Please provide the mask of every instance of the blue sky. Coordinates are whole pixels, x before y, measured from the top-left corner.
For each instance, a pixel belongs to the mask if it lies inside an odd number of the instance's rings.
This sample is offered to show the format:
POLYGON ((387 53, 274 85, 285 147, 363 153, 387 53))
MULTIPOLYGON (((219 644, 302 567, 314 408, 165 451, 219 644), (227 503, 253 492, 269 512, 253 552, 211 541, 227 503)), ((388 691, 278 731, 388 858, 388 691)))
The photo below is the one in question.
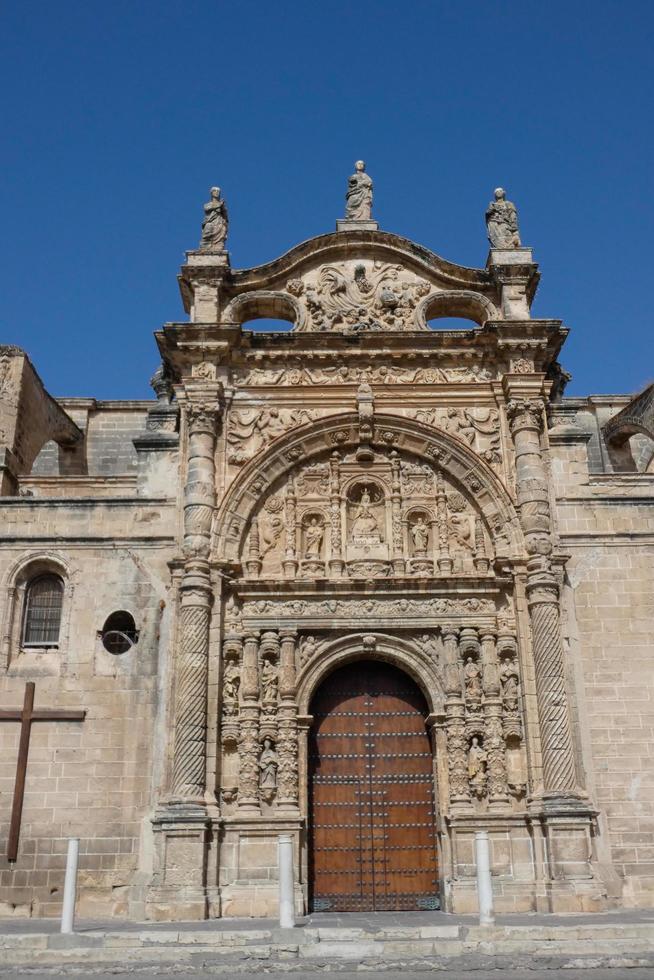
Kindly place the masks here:
POLYGON ((409 236, 454 262, 483 267, 487 253, 483 213, 495 186, 503 184, 519 208, 523 241, 533 247, 543 275, 533 315, 561 317, 572 330, 562 360, 575 377, 567 394, 630 392, 652 380, 651 270, 654 247, 654 102, 651 61, 654 5, 650 0, 471 2, 360 0, 327 2, 70 0, 12 2, 0 9, 0 79, 3 97, 2 256, 2 340, 26 348, 52 394, 126 398, 151 396, 147 381, 158 360, 152 332, 167 320, 185 320, 175 280, 184 250, 196 246, 209 185, 222 186, 231 215, 229 246, 234 268, 271 260, 302 239, 334 229, 354 160, 362 156, 375 183, 375 216, 383 229, 409 236))

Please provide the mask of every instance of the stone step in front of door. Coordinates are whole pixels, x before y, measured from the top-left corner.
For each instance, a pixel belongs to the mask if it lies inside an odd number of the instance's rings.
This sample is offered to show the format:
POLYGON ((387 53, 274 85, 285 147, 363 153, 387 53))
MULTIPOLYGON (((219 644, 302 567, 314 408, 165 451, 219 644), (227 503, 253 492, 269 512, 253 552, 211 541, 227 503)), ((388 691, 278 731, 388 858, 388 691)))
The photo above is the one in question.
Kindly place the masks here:
POLYGON ((153 964, 170 971, 182 968, 190 975, 205 968, 216 974, 239 973, 265 966, 267 970, 304 973, 351 969, 354 963, 382 970, 392 964, 393 968, 420 969, 559 969, 567 967, 654 967, 654 923, 553 926, 499 926, 491 928, 457 925, 448 926, 390 927, 380 929, 350 928, 243 929, 235 930, 150 929, 115 931, 88 931, 70 936, 29 932, 0 935, 0 976, 15 975, 17 968, 42 968, 57 972, 93 974, 111 968, 112 973, 137 973, 153 964))

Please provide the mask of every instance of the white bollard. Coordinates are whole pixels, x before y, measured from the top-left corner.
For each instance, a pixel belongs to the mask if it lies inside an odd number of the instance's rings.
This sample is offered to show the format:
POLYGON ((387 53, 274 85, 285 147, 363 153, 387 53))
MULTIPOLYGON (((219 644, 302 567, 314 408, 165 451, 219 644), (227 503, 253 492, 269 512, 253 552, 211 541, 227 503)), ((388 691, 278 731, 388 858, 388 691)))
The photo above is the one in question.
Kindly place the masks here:
POLYGON ((67 858, 65 876, 63 902, 61 922, 61 934, 71 934, 74 930, 74 922, 77 886, 77 879, 79 848, 79 838, 71 838, 68 842, 67 858))
POLYGON ((477 831, 475 835, 475 853, 477 873, 477 878, 479 913, 479 926, 493 926, 495 921, 494 915, 492 882, 490 868, 489 838, 487 831, 477 831))
POLYGON ((279 882, 279 922, 280 928, 293 928, 295 924, 294 895, 293 850, 293 839, 291 835, 278 835, 279 882))

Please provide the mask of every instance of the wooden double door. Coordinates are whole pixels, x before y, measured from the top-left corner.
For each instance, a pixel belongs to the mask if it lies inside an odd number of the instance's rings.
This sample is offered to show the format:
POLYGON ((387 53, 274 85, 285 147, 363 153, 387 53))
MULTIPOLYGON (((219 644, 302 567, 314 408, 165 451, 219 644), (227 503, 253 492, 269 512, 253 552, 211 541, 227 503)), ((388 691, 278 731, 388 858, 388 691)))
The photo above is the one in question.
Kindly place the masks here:
POLYGON ((314 719, 310 737, 309 754, 310 837, 309 872, 311 907, 314 911, 438 909, 438 878, 432 754, 426 724, 428 709, 420 690, 406 674, 387 663, 361 660, 350 664, 330 674, 315 695, 310 709, 314 719))

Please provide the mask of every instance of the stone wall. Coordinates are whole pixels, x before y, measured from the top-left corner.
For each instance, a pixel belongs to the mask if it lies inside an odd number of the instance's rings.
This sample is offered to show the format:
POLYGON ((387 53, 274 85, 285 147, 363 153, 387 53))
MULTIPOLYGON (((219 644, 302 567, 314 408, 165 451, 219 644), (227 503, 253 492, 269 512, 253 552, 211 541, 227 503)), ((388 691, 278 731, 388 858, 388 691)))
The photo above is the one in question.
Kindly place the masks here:
MULTIPOLYGON (((627 904, 650 906, 654 900, 654 678, 652 663, 654 612, 654 474, 609 472, 598 473, 597 439, 587 454, 588 421, 596 417, 592 402, 573 401, 582 405, 577 421, 578 431, 551 437, 559 529, 563 550, 571 555, 567 566, 566 631, 571 670, 576 673, 578 733, 592 798, 599 811, 598 857, 605 867, 609 887, 627 904)), ((601 411, 601 423, 627 402, 615 398, 612 412, 601 411)))

